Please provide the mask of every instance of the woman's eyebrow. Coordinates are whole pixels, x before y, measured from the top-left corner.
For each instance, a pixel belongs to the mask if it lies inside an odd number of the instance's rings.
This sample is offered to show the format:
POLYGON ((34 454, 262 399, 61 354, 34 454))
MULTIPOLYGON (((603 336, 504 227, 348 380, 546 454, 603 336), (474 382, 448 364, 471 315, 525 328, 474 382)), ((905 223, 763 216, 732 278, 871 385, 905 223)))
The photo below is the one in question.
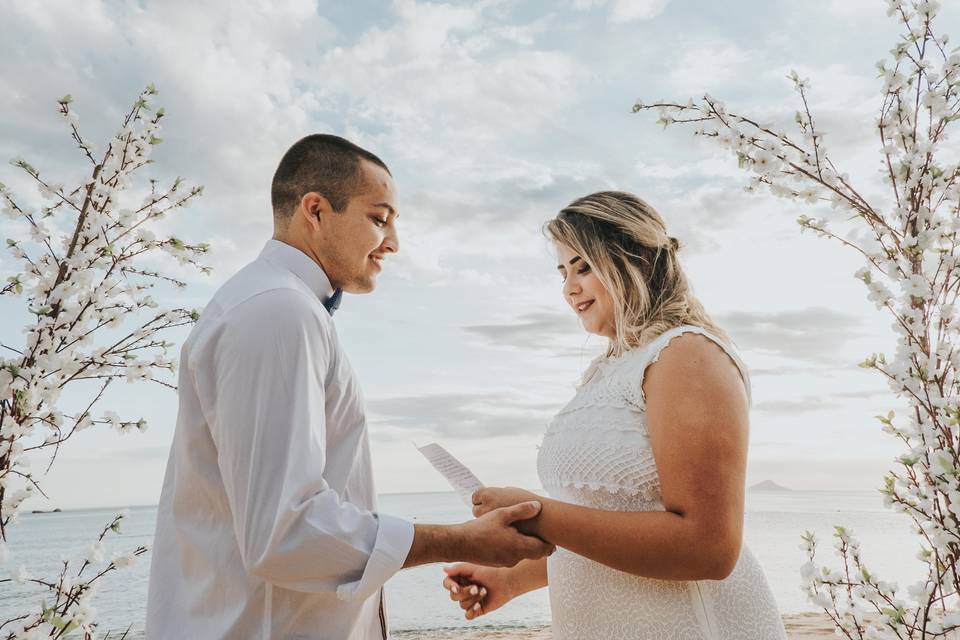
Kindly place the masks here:
MULTIPOLYGON (((581 260, 581 256, 576 256, 570 260, 568 264, 572 265, 581 260)), ((565 270, 565 265, 561 264, 557 266, 558 271, 559 270, 565 270)))

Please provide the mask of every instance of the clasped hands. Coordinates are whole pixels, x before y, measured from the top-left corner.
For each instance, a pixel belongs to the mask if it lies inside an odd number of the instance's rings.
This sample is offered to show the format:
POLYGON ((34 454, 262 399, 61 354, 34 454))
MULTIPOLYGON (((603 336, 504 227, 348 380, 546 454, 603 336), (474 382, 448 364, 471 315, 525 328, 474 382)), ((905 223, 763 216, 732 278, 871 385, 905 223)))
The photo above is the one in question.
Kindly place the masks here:
MULTIPOLYGON (((519 587, 515 567, 494 567, 471 563, 459 563, 443 569, 446 574, 442 584, 448 592, 451 600, 459 604, 468 620, 490 612, 500 607, 523 591, 519 587)), ((516 487, 488 487, 476 491, 472 496, 474 518, 481 518, 498 509, 508 508, 520 504, 534 502, 542 503, 542 499, 534 493, 516 487)), ((512 526, 525 536, 537 537, 540 514, 538 509, 536 514, 529 518, 512 522, 512 526)), ((555 546, 547 545, 546 556, 553 552, 555 546)))

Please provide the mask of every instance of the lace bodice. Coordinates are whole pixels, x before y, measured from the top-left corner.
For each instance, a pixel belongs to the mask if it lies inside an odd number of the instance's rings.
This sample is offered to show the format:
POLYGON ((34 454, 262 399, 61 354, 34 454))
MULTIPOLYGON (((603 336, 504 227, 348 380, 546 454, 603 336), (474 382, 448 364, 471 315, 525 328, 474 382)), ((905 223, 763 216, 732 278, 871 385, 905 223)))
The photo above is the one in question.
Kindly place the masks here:
MULTIPOLYGON (((560 548, 548 561, 554 640, 593 639, 786 640, 775 602, 758 563, 744 544, 736 569, 726 580, 689 582, 657 580, 623 573, 560 548)), ((750 396, 749 376, 745 365, 732 348, 700 327, 684 326, 670 330, 644 346, 614 358, 600 357, 591 364, 573 398, 556 416, 545 432, 538 456, 538 470, 542 486, 552 498, 599 509, 622 511, 662 511, 660 481, 648 434, 642 382, 648 367, 657 360, 673 338, 686 333, 700 333, 720 345, 737 365, 750 396)))
POLYGON ((682 326, 666 332, 644 347, 629 351, 618 357, 601 357, 591 363, 574 397, 556 416, 545 433, 538 457, 538 470, 543 488, 567 501, 603 500, 602 508, 621 510, 652 510, 660 505, 660 484, 649 440, 642 385, 646 369, 655 362, 672 339, 684 333, 700 333, 719 343, 740 368, 749 396, 749 379, 746 367, 733 350, 698 326, 682 326))

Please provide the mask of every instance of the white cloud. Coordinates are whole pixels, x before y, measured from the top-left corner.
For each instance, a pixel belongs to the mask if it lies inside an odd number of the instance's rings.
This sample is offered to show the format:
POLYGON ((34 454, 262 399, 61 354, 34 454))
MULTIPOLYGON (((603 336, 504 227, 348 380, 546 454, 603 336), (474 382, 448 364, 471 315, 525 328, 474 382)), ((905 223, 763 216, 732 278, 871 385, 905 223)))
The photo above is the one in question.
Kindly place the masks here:
MULTIPOLYGON (((0 0, 0 48, 5 60, 0 106, 0 156, 24 155, 61 183, 77 177, 77 156, 54 113, 54 99, 70 92, 91 140, 105 140, 140 87, 153 80, 170 115, 150 173, 163 179, 178 175, 206 186, 206 196, 163 227, 189 240, 210 241, 215 276, 193 285, 178 303, 199 307, 217 283, 255 255, 270 232, 269 181, 280 154, 301 135, 320 130, 344 134, 383 156, 396 175, 401 207, 401 253, 391 260, 375 295, 350 300, 337 319, 369 397, 410 400, 388 406, 406 427, 439 396, 470 388, 478 421, 498 430, 493 407, 502 388, 510 388, 519 407, 530 397, 561 399, 601 342, 563 321, 557 276, 539 224, 572 199, 603 188, 637 191, 661 211, 672 233, 684 241, 684 263, 703 303, 743 337, 745 355, 758 375, 756 399, 768 408, 838 389, 858 394, 848 368, 858 357, 891 344, 885 322, 864 299, 862 285, 849 278, 860 261, 812 237, 799 238, 794 219, 808 208, 741 191, 748 178, 735 163, 680 127, 663 130, 646 117, 627 114, 634 94, 684 98, 709 90, 734 110, 790 125, 797 102, 784 75, 793 67, 812 80, 811 104, 833 152, 868 194, 877 188, 875 144, 870 129, 878 87, 872 63, 894 43, 886 34, 862 33, 849 43, 854 14, 831 22, 788 3, 732 5, 720 20, 697 21, 695 5, 662 1, 584 0, 536 5, 499 0, 476 3, 386 2, 364 8, 348 3, 283 2, 50 2, 41 4, 0 0), (836 330, 814 314, 787 316, 812 306, 832 309, 836 330), (833 360, 810 358, 809 351, 834 354, 833 360)), ((762 412, 757 431, 765 457, 781 458, 830 436, 830 430, 762 412)), ((141 446, 163 446, 172 434, 173 404, 150 407, 152 427, 141 446)), ((860 421, 876 398, 830 398, 845 409, 837 423, 860 421)), ((0 165, 0 178, 18 192, 34 194, 33 186, 0 165)), ((385 430, 374 433, 374 446, 398 452, 400 447, 385 430)), ((485 456, 518 441, 474 440, 485 456)), ((412 472, 402 479, 405 489, 422 488, 428 480, 412 472)), ((866 458, 877 444, 866 440, 856 445, 866 458)), ((523 409, 518 413, 498 418, 519 426, 523 409)), ((532 429, 521 443, 534 454, 532 429)), ((447 415, 464 418, 449 401, 447 415)), ((835 441, 855 442, 858 432, 835 441)))
POLYGON ((652 19, 660 15, 672 0, 573 0, 572 5, 575 10, 588 11, 609 5, 608 19, 611 24, 623 24, 652 19))
POLYGON ((748 73, 748 67, 758 59, 757 52, 748 51, 735 42, 726 38, 694 39, 688 35, 683 42, 677 42, 677 47, 681 52, 668 75, 669 88, 682 98, 691 97, 700 98, 706 91, 715 94, 723 89, 726 84, 750 82, 752 74, 748 73))
POLYGON ((611 7, 610 20, 612 23, 621 24, 644 20, 649 20, 660 15, 669 4, 671 0, 613 0, 611 7))

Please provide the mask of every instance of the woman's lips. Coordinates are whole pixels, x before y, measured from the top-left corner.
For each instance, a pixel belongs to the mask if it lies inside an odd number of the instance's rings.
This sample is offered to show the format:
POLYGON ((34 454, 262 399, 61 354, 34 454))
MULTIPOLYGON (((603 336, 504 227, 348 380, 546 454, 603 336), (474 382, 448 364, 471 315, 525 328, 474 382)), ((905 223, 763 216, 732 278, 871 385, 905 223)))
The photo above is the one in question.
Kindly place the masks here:
POLYGON ((580 303, 575 306, 575 308, 578 314, 581 314, 591 307, 595 300, 589 300, 580 303))

